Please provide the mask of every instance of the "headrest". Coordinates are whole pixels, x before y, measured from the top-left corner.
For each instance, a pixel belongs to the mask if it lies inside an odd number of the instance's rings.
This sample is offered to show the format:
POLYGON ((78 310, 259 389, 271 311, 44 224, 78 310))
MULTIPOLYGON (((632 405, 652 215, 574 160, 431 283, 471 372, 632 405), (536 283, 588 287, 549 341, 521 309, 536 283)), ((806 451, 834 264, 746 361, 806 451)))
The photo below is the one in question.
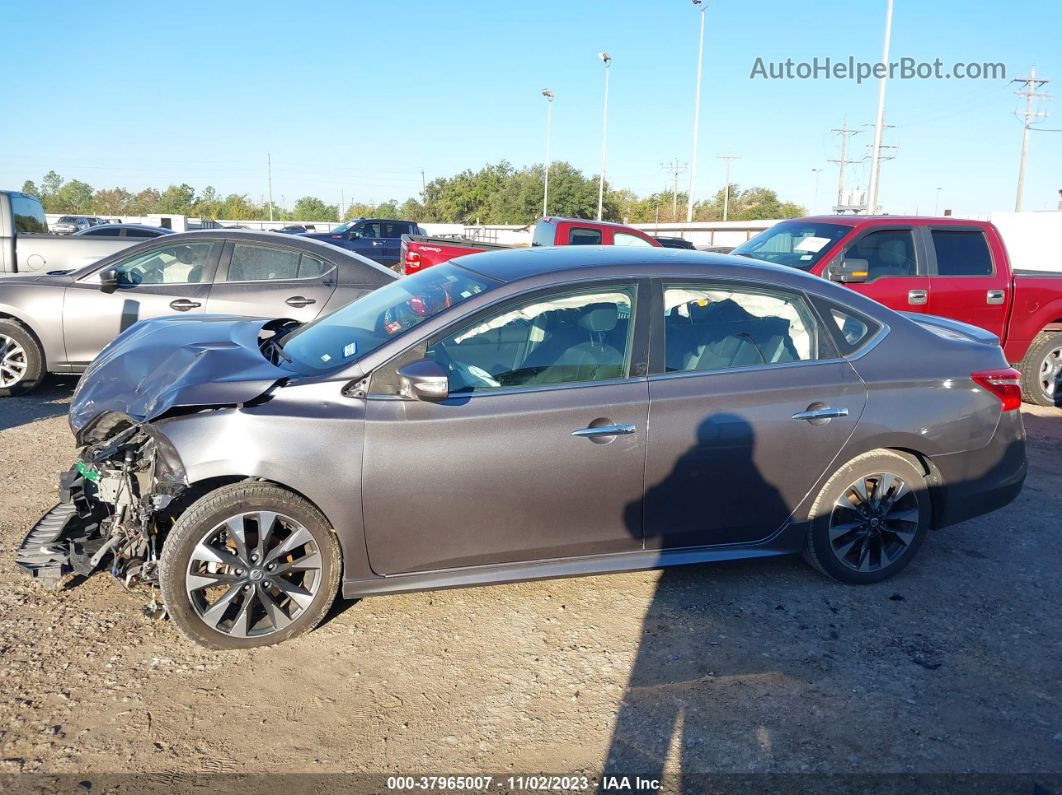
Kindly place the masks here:
POLYGON ((195 258, 193 249, 188 245, 183 245, 178 248, 176 253, 178 261, 184 264, 195 264, 195 258))
POLYGON ((695 325, 743 320, 749 319, 751 315, 732 299, 724 299, 719 301, 712 301, 704 305, 695 301, 688 304, 691 323, 695 325))
POLYGON ((608 332, 616 327, 618 320, 618 309, 615 304, 605 303, 593 304, 579 319, 578 323, 582 328, 595 333, 608 332))

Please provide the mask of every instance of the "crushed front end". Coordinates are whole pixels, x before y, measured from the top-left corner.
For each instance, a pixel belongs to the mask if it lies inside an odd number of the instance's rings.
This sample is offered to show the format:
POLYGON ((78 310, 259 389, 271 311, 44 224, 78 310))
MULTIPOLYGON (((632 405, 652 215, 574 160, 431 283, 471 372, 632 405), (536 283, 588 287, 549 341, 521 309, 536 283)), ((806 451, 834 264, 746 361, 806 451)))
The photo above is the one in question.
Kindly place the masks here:
POLYGON ((74 466, 60 477, 60 501, 35 524, 23 541, 16 558, 17 565, 47 588, 59 589, 66 574, 87 576, 105 564, 112 575, 127 588, 136 577, 154 586, 158 581, 158 557, 162 539, 174 520, 167 508, 188 487, 175 451, 150 423, 134 421, 127 416, 114 413, 102 416, 78 436, 84 445, 74 466))

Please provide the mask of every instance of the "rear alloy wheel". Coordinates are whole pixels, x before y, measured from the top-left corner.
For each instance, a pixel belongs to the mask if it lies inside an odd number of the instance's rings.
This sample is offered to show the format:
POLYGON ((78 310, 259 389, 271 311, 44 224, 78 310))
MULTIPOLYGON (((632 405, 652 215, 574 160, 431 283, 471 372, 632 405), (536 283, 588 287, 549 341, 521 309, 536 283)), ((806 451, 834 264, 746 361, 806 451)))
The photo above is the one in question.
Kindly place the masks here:
POLYGON ((1062 395, 1059 388, 1059 379, 1062 374, 1062 332, 1042 332, 1033 340, 1021 365, 1023 396, 1027 401, 1043 406, 1051 406, 1062 405, 1062 395))
POLYGON ((43 354, 37 341, 24 327, 11 320, 0 320, 0 397, 18 395, 29 391, 38 385, 43 376, 43 354))
POLYGON ((267 483, 251 482, 224 487, 201 498, 182 515, 166 540, 161 561, 161 585, 168 611, 182 632, 201 645, 217 649, 237 649, 276 644, 314 628, 325 615, 338 589, 340 558, 338 546, 326 520, 310 503, 289 491, 267 483))
POLYGON ((905 456, 891 451, 877 451, 859 456, 847 464, 827 482, 815 503, 806 552, 808 560, 824 574, 847 583, 858 584, 876 582, 890 577, 907 565, 924 539, 929 521, 929 495, 923 472, 905 456))

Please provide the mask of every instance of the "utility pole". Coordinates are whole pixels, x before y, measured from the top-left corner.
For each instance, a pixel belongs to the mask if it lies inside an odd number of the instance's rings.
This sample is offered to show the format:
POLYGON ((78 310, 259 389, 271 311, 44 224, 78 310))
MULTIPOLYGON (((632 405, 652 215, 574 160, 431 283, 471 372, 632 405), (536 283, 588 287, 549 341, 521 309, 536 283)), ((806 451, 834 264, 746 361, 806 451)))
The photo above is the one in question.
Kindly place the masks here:
POLYGON ((843 118, 842 128, 833 128, 831 132, 840 134, 841 138, 840 147, 840 158, 827 161, 839 164, 839 173, 837 207, 838 211, 845 206, 845 200, 844 196, 845 188, 845 169, 846 165, 857 161, 847 159, 848 138, 853 135, 858 134, 860 130, 855 130, 847 127, 847 121, 843 118))
POLYGON ((673 178, 672 191, 673 196, 672 207, 672 222, 678 222, 677 207, 677 186, 679 174, 686 170, 686 164, 681 164, 675 159, 670 164, 664 163, 660 164, 662 169, 671 173, 673 178))
MULTIPOLYGON (((883 115, 875 125, 863 125, 875 127, 875 138, 878 149, 877 159, 873 155, 873 146, 868 154, 872 164, 872 171, 869 179, 871 184, 880 184, 881 161, 895 159, 895 154, 888 156, 883 154, 884 150, 897 150, 896 145, 887 145, 882 142, 884 129, 894 129, 895 125, 887 124, 883 115)), ((877 202, 871 202, 868 197, 867 213, 872 214, 878 211, 877 202)))
POLYGON ((341 200, 339 208, 338 216, 337 220, 342 222, 344 214, 345 198, 344 190, 341 188, 341 200))
POLYGON ((267 171, 268 193, 269 220, 273 222, 273 201, 272 194, 271 171, 271 154, 267 152, 267 171))
POLYGON ((710 0, 692 0, 700 12, 700 27, 695 96, 695 104, 689 190, 688 190, 687 213, 687 223, 693 222, 694 198, 694 185, 696 177, 699 130, 699 120, 701 93, 705 16, 710 0))
POLYGON ((730 177, 731 161, 740 157, 728 153, 717 157, 725 160, 725 181, 724 194, 723 221, 728 221, 730 190, 730 177))
POLYGON ((426 186, 425 169, 421 166, 420 171, 422 182, 422 197, 426 192, 426 186))
MULTIPOLYGON (((871 154, 871 164, 870 183, 868 191, 868 213, 875 213, 878 203, 879 184, 878 177, 880 169, 880 160, 884 119, 885 96, 887 83, 887 68, 885 74, 880 78, 874 141, 871 154)), ((881 63, 887 65, 889 61, 889 53, 893 12, 893 0, 887 0, 886 19, 881 63)))
POLYGON ((1015 206, 1015 211, 1019 213, 1022 209, 1023 194, 1029 135, 1032 123, 1038 119, 1046 117, 1046 112, 1033 110, 1033 98, 1048 98, 1049 94, 1035 90, 1050 81, 1036 76, 1036 67, 1033 65, 1028 76, 1015 78, 1010 82, 1024 84, 1024 90, 1014 92, 1019 96, 1024 96, 1026 100, 1023 125, 1023 134, 1015 206))

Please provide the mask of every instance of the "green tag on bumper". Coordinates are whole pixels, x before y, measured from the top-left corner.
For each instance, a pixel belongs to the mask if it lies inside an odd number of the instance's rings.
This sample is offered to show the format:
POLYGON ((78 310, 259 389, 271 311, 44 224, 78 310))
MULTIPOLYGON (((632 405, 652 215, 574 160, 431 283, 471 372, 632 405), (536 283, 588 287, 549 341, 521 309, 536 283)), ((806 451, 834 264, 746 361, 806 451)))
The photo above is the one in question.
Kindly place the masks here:
POLYGON ((79 460, 75 464, 76 470, 86 479, 90 481, 95 482, 99 480, 100 474, 96 468, 79 460))

